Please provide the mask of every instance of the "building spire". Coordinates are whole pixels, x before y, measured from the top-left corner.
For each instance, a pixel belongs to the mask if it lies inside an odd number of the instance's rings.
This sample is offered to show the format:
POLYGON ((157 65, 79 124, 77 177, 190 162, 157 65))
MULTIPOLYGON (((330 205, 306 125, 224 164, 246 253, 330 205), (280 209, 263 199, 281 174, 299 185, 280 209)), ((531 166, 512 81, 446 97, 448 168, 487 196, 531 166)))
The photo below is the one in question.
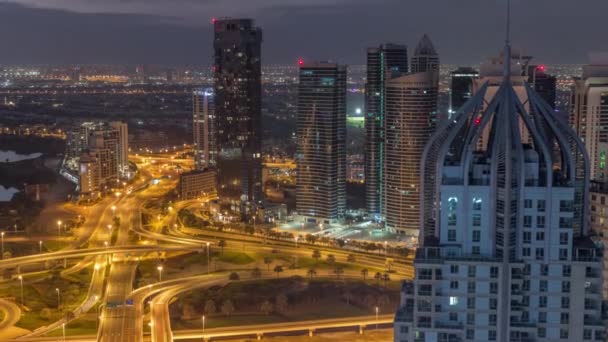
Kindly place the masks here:
POLYGON ((511 0, 507 0, 507 4, 506 27, 506 35, 504 53, 503 51, 504 57, 504 76, 505 80, 510 80, 511 66, 511 45, 510 41, 511 11, 511 0))

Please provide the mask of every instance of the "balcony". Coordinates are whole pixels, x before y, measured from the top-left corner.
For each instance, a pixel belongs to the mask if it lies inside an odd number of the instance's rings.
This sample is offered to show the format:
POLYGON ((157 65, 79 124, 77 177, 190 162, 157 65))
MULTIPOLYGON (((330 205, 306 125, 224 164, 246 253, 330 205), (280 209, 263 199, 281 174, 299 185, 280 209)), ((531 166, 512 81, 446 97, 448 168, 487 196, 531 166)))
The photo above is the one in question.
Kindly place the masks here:
POLYGON ((587 326, 599 326, 603 327, 604 325, 602 320, 597 318, 589 317, 585 317, 584 320, 584 325, 587 326))
POLYGON ((464 326, 462 323, 458 322, 441 322, 437 321, 436 323, 435 321, 434 327, 437 329, 445 329, 460 330, 464 328, 464 326))

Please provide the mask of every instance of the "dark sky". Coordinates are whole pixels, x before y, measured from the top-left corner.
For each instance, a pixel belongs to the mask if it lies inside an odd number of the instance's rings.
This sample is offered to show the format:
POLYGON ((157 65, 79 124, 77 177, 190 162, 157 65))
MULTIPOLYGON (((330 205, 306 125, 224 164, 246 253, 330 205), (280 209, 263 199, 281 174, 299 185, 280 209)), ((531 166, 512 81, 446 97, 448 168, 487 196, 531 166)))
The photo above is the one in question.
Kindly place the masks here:
MULTIPOLYGON (((387 41, 407 44, 412 50, 422 33, 429 33, 444 63, 475 64, 496 53, 501 48, 504 35, 504 16, 505 0, 0 0, 0 64, 65 63, 208 64, 211 54, 211 18, 227 16, 255 18, 264 31, 263 56, 264 63, 290 63, 299 58, 330 60, 352 64, 365 62, 365 48, 387 41)), ((585 63, 590 51, 608 51, 608 0, 513 0, 513 43, 542 63, 585 63)))

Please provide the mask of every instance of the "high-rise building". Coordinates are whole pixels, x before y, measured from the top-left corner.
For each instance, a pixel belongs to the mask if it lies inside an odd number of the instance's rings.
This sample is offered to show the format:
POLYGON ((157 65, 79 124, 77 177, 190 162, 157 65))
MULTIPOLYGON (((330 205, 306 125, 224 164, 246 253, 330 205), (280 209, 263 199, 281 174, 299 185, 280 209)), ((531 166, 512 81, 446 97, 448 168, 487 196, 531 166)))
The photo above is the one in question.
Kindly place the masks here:
POLYGON ((384 116, 384 108, 385 96, 384 92, 386 81, 391 78, 409 72, 407 49, 405 45, 386 44, 376 48, 368 48, 367 53, 367 79, 365 95, 365 189, 366 209, 370 215, 378 215, 382 213, 383 194, 383 174, 384 116))
MULTIPOLYGON (((592 180, 590 188, 590 208, 589 212, 590 216, 590 229, 598 239, 600 239, 604 247, 608 244, 608 182, 593 182, 592 180)), ((608 254, 604 253, 603 279, 608 279, 608 254)), ((608 282, 604 281, 603 284, 603 298, 608 298, 608 282)))
POLYGON ((383 209, 387 229, 403 234, 417 235, 420 225, 420 162, 423 150, 431 135, 436 124, 438 89, 438 72, 432 70, 427 72, 414 73, 391 79, 386 82, 385 97, 384 123, 385 131, 383 176, 384 188, 384 202, 383 209))
POLYGON ((411 72, 414 73, 425 72, 430 71, 434 71, 438 72, 440 63, 438 54, 435 49, 435 48, 430 39, 425 33, 417 45, 412 57, 411 66, 411 72))
POLYGON ((449 110, 450 116, 458 111, 462 106, 467 101, 472 97, 474 80, 479 79, 479 72, 471 67, 460 67, 451 73, 450 103, 450 108, 449 110))
MULTIPOLYGON (((424 227, 414 261, 415 279, 403 285, 401 306, 395 318, 395 341, 564 341, 603 340, 605 328, 602 319, 602 279, 600 250, 589 237, 586 216, 589 192, 589 166, 584 145, 572 130, 554 117, 552 108, 526 83, 524 87, 529 109, 524 106, 510 78, 510 64, 507 56, 501 84, 487 106, 480 106, 487 98, 488 84, 480 88, 455 117, 438 128, 426 147, 422 160, 424 176, 421 202, 424 227), (483 145, 479 144, 483 130, 490 125, 489 139, 483 145)), ((505 56, 511 55, 508 42, 505 56)))
POLYGON ((79 174, 78 172, 79 189, 80 193, 89 196, 93 196, 100 191, 101 179, 100 170, 97 155, 93 152, 82 152, 79 158, 79 174))
POLYGON ((118 138, 117 154, 118 172, 120 178, 126 179, 130 178, 130 171, 128 159, 129 152, 128 135, 128 125, 124 122, 117 121, 109 123, 110 127, 115 130, 118 138))
POLYGON ((214 21, 214 91, 215 97, 217 160, 220 197, 240 199, 242 203, 257 203, 262 199, 261 168, 261 133, 261 53, 262 31, 256 27, 252 19, 227 19, 214 21))
POLYGON ((299 77, 297 115, 297 168, 296 207, 298 215, 307 222, 321 224, 334 222, 343 216, 346 208, 346 70, 346 66, 331 63, 301 63, 299 77))
POLYGON ((100 183, 108 187, 116 186, 119 178, 119 157, 120 144, 119 131, 112 129, 106 129, 102 130, 96 130, 89 133, 88 145, 88 150, 84 153, 91 153, 95 154, 100 172, 100 183))
POLYGON ((213 89, 199 89, 194 91, 192 100, 193 106, 193 127, 194 149, 194 154, 195 168, 199 170, 213 166, 215 166, 215 155, 216 150, 215 143, 216 136, 214 130, 214 114, 213 89))
POLYGON ((584 142, 591 161, 591 179, 604 182, 608 180, 607 158, 608 148, 608 54, 592 55, 591 64, 583 67, 583 71, 582 78, 576 79, 572 93, 572 98, 571 102, 572 106, 570 123, 578 135, 584 142))
POLYGON ((527 70, 528 82, 538 95, 546 101, 551 107, 551 108, 555 109, 556 105, 556 77, 546 73, 546 69, 545 65, 530 65, 527 70))

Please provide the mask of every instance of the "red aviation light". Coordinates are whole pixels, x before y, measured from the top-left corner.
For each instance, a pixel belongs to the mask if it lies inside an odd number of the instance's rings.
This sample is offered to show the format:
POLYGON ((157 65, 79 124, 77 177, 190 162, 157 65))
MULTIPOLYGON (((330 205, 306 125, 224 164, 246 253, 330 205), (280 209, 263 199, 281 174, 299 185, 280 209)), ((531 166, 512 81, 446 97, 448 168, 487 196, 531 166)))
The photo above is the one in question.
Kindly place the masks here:
POLYGON ((478 117, 477 119, 476 117, 474 121, 475 125, 480 125, 481 121, 481 118, 478 117))
POLYGON ((301 57, 299 60, 298 58, 298 64, 299 66, 303 66, 304 65, 304 61, 301 57))
POLYGON ((547 67, 543 64, 544 65, 539 65, 537 68, 538 71, 545 72, 546 68, 547 67))
POLYGON ((214 16, 211 20, 211 23, 214 24, 218 21, 217 20, 214 16))

